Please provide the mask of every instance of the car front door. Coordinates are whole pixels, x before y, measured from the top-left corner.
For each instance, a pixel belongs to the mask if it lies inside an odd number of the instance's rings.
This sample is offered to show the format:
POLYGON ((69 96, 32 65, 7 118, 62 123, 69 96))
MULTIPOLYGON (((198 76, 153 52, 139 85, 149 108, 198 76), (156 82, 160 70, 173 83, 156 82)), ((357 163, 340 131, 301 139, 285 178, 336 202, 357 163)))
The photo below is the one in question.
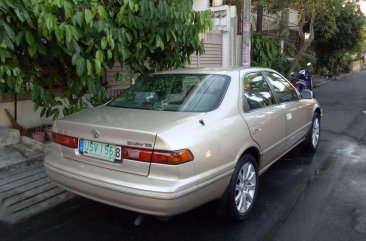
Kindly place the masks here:
POLYGON ((244 110, 242 116, 247 124, 252 137, 259 145, 262 151, 263 155, 262 161, 260 165, 260 169, 266 168, 268 166, 280 156, 281 156, 285 148, 286 126, 285 114, 282 106, 278 104, 271 88, 266 79, 261 72, 251 72, 253 73, 241 74, 241 90, 244 96, 243 99, 243 108, 244 110))
POLYGON ((273 87, 275 94, 279 98, 277 98, 281 104, 280 105, 285 112, 286 126, 286 138, 285 151, 291 148, 299 142, 305 135, 309 128, 309 124, 311 124, 311 119, 310 121, 308 115, 310 105, 308 101, 301 100, 297 92, 289 82, 283 77, 277 73, 273 72, 265 72, 265 75, 273 87))

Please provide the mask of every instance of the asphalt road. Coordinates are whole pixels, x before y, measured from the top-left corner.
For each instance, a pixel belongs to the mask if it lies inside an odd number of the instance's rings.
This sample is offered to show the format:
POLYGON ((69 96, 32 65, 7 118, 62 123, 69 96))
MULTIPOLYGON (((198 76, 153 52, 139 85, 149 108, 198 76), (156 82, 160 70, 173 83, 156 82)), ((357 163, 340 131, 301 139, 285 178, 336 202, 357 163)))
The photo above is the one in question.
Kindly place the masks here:
POLYGON ((147 217, 140 226, 134 226, 133 222, 138 214, 94 202, 83 198, 76 198, 15 226, 0 225, 0 240, 69 240, 160 240, 262 240, 266 241, 277 240, 309 240, 336 241, 366 240, 366 111, 366 81, 366 72, 346 76, 339 80, 331 81, 315 89, 315 94, 324 110, 320 145, 317 153, 313 155, 304 154, 297 148, 283 158, 260 177, 260 188, 256 206, 246 221, 234 224, 215 214, 211 205, 203 206, 185 214, 174 217, 168 221, 158 220, 152 217, 147 217))

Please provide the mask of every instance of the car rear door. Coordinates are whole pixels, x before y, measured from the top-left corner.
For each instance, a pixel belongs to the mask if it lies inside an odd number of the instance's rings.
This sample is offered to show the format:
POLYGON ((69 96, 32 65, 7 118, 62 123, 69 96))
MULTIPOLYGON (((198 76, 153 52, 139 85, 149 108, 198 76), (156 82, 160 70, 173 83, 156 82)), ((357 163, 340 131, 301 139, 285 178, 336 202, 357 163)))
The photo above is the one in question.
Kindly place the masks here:
POLYGON ((305 100, 301 100, 297 92, 289 82, 282 76, 275 72, 265 72, 265 75, 271 85, 272 85, 280 105, 285 112, 286 126, 286 138, 285 151, 291 148, 299 142, 305 135, 308 130, 310 122, 309 121, 308 113, 311 107, 309 102, 305 100))
POLYGON ((259 145, 262 151, 263 155, 260 169, 271 163, 283 153, 285 146, 286 128, 285 113, 283 107, 277 103, 274 93, 263 74, 257 70, 257 72, 243 73, 241 75, 241 91, 243 94, 243 107, 244 111, 242 116, 247 124, 252 137, 259 145))

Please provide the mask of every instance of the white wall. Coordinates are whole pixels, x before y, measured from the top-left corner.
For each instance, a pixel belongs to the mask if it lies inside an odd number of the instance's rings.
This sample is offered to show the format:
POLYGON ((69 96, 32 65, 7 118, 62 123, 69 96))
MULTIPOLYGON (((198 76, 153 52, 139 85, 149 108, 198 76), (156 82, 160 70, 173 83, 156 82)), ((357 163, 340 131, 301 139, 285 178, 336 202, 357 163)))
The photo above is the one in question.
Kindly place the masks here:
MULTIPOLYGON (((32 101, 30 100, 26 100, 24 101, 18 101, 17 109, 18 107, 17 116, 17 122, 21 125, 27 128, 34 127, 43 124, 47 124, 52 123, 52 119, 50 118, 45 118, 41 119, 40 116, 41 108, 36 112, 34 111, 33 106, 34 106, 32 101)), ((4 109, 8 109, 11 115, 14 117, 14 102, 3 102, 5 103, 0 103, 0 126, 10 127, 12 125, 11 124, 4 110, 4 109)))
POLYGON ((297 11, 297 10, 292 9, 288 9, 289 13, 288 18, 288 22, 290 26, 290 29, 296 29, 299 27, 297 27, 299 19, 299 15, 297 11))
POLYGON ((203 11, 208 9, 209 7, 209 0, 193 0, 193 10, 196 11, 203 11))

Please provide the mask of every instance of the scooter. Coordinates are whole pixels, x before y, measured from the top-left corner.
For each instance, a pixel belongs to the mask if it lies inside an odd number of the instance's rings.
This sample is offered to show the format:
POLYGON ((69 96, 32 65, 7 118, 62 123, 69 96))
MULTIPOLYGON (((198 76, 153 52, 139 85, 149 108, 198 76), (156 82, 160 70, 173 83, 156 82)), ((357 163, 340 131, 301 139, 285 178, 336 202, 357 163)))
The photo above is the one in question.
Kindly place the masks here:
POLYGON ((312 90, 313 86, 313 82, 311 76, 311 71, 310 69, 311 63, 308 63, 307 66, 309 68, 301 70, 300 70, 296 76, 294 72, 291 73, 291 82, 296 89, 300 92, 303 90, 312 90))
POLYGON ((307 66, 307 68, 299 71, 298 76, 298 81, 301 81, 302 86, 304 84, 305 84, 307 88, 307 89, 312 91, 313 87, 313 83, 311 75, 311 63, 308 63, 307 66))

